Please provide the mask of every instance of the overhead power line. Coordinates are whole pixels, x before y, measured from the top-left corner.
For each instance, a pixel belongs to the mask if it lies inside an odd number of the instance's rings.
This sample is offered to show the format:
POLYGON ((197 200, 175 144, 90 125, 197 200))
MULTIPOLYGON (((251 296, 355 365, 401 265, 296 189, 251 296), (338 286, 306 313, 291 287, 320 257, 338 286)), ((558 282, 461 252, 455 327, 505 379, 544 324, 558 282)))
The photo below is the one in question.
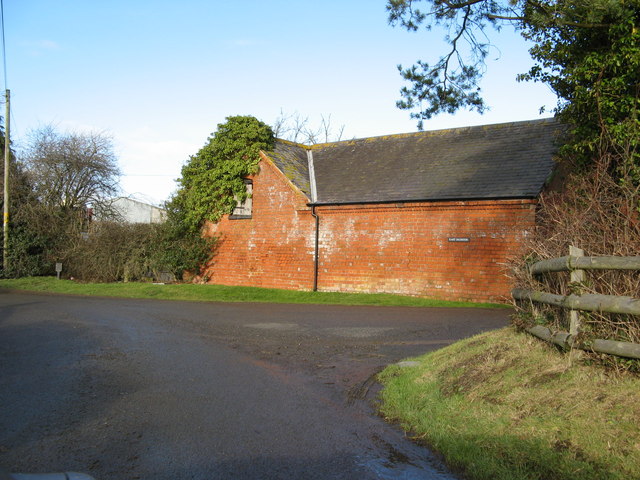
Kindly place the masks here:
POLYGON ((4 13, 3 0, 0 0, 0 16, 2 35, 2 44, 3 62, 4 82, 5 90, 9 89, 8 88, 7 70, 6 51, 5 34, 4 17, 4 13))

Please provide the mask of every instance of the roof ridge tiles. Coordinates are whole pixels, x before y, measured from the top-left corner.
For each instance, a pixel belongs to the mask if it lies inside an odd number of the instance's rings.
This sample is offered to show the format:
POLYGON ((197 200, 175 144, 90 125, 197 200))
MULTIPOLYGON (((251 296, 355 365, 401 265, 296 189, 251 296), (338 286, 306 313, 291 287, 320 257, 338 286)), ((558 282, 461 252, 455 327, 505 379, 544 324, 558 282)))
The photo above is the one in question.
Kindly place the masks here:
MULTIPOLYGON (((342 144, 372 140, 402 138, 406 138, 416 136, 442 135, 448 133, 459 133, 474 130, 484 130, 540 124, 548 123, 557 125, 558 121, 553 117, 545 117, 547 118, 538 119, 496 123, 447 128, 443 129, 428 130, 413 132, 408 132, 355 138, 330 142, 323 142, 310 145, 296 144, 306 149, 317 149, 327 147, 338 146, 342 144)), ((283 141, 289 143, 294 143, 296 142, 283 141)))
POLYGON ((291 146, 302 148, 306 150, 312 149, 311 148, 311 146, 304 144, 284 139, 276 137, 275 140, 277 142, 291 146))

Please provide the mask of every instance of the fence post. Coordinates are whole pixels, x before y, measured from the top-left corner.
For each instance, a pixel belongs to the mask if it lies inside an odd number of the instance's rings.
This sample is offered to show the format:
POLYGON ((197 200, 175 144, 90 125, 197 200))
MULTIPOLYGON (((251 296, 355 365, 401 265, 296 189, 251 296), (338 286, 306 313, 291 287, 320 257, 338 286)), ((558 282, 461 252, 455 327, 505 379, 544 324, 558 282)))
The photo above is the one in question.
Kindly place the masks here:
MULTIPOLYGON (((570 283, 573 290, 571 293, 579 295, 582 293, 582 285, 585 281, 585 271, 580 269, 572 269, 570 272, 570 283)), ((570 330, 569 332, 573 337, 579 333, 580 325, 580 314, 578 310, 571 309, 569 313, 570 323, 570 330)), ((569 255, 572 257, 580 257, 584 256, 584 250, 573 246, 569 246, 569 255)))

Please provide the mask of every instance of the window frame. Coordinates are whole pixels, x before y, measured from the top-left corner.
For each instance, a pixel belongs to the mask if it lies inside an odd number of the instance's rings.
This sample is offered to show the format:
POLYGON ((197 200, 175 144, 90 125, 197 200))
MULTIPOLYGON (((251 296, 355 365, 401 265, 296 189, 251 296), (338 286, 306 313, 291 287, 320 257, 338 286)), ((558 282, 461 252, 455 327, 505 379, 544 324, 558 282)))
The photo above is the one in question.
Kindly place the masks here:
POLYGON ((236 196, 236 205, 233 210, 229 216, 229 220, 252 219, 253 207, 252 197, 253 193, 253 181, 250 179, 243 179, 245 186, 246 191, 248 195, 244 202, 240 203, 236 196), (248 210, 249 213, 240 213, 241 212, 245 212, 248 210), (237 210, 239 213, 236 213, 237 210))

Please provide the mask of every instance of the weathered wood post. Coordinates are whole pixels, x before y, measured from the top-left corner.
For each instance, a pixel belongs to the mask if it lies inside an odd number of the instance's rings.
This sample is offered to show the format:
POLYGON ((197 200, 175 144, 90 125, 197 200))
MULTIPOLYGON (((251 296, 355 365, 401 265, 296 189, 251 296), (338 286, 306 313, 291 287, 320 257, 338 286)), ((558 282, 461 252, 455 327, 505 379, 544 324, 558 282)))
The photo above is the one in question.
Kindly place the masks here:
MULTIPOLYGON (((585 271, 580 269, 573 269, 573 258, 570 258, 570 264, 571 268, 570 275, 571 293, 578 295, 582 295, 582 285, 585 281, 585 271)), ((570 325, 570 335, 575 336, 579 333, 580 327, 580 314, 578 310, 571 309, 569 313, 570 325)), ((584 257, 584 250, 570 245, 569 252, 570 257, 584 257)))

